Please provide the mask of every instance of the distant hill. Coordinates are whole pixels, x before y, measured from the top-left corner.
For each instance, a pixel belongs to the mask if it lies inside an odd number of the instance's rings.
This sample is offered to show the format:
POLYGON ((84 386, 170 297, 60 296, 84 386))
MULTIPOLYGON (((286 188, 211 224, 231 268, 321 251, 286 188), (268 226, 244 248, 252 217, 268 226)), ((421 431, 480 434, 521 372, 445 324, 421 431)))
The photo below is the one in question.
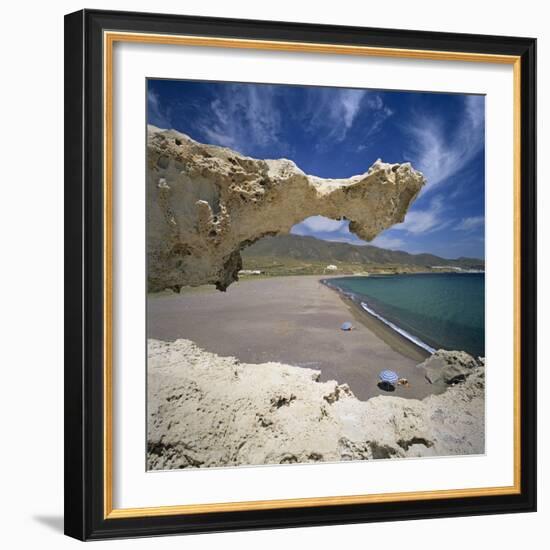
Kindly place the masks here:
POLYGON ((386 268, 399 271, 415 271, 445 267, 449 269, 484 270, 484 260, 462 257, 455 259, 446 259, 430 254, 412 254, 402 251, 389 250, 370 245, 361 246, 344 243, 324 241, 312 237, 293 235, 289 234, 263 238, 242 251, 244 268, 253 269, 278 265, 282 266, 292 266, 294 271, 301 265, 309 267, 332 264, 349 271, 355 271, 359 268, 366 270, 373 269, 378 270, 386 268))

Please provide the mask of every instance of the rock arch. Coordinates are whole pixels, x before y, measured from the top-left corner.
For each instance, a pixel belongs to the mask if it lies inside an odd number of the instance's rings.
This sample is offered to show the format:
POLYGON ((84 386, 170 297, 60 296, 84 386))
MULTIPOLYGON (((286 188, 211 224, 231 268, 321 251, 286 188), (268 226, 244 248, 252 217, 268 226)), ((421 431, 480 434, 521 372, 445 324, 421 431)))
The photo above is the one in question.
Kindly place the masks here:
POLYGON ((190 285, 213 284, 222 291, 235 281, 242 266, 240 251, 262 237, 289 232, 292 226, 310 216, 319 215, 338 220, 350 220, 349 230, 361 239, 371 240, 382 231, 403 220, 408 209, 425 182, 424 176, 408 164, 388 164, 378 160, 363 174, 344 179, 325 179, 305 174, 290 159, 263 160, 246 157, 227 148, 202 144, 179 132, 149 126, 147 140, 147 225, 148 289, 153 291, 190 285))

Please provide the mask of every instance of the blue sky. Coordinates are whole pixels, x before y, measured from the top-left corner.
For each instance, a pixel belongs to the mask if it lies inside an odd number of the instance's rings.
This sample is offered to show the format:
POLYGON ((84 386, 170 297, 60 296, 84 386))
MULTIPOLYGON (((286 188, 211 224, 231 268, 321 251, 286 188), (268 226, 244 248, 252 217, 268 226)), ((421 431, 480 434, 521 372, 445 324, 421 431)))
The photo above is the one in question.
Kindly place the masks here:
MULTIPOLYGON (((306 173, 323 177, 341 178, 364 173, 378 157, 387 162, 409 162, 426 176, 428 182, 407 214, 405 221, 383 232, 371 244, 385 248, 404 250, 413 253, 427 252, 450 258, 462 256, 484 258, 484 168, 485 146, 484 97, 472 95, 276 85, 160 80, 148 80, 148 123, 164 128, 174 128, 201 142, 226 146, 248 156, 260 158, 290 158, 306 173)), ((366 244, 348 231, 348 222, 331 220, 316 216, 293 227, 293 233, 355 244, 366 244)))

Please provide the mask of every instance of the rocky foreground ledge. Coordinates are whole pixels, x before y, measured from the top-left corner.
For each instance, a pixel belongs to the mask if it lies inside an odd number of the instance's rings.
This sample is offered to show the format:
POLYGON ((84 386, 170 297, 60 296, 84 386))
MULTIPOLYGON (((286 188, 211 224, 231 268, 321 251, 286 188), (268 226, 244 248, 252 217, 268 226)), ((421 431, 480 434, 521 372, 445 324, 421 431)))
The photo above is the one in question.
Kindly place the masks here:
POLYGON ((320 371, 277 363, 245 364, 232 357, 221 357, 202 350, 189 340, 180 339, 174 342, 148 340, 148 469, 155 470, 194 467, 211 467, 433 456, 479 454, 484 452, 485 369, 483 360, 476 360, 463 352, 438 351, 418 367, 425 370, 427 383, 433 383, 437 393, 421 400, 382 396, 359 402, 348 386, 334 381, 320 382, 320 371))
POLYGON ((324 179, 306 174, 288 159, 266 160, 247 157, 227 148, 198 143, 185 134, 149 126, 147 137, 147 227, 148 289, 154 291, 190 285, 214 284, 220 290, 225 290, 237 277, 242 265, 240 250, 265 236, 289 233, 292 226, 310 216, 320 215, 333 219, 350 220, 349 230, 361 239, 370 240, 382 231, 403 220, 408 208, 425 183, 425 177, 408 163, 390 164, 377 160, 365 173, 343 179, 324 179))

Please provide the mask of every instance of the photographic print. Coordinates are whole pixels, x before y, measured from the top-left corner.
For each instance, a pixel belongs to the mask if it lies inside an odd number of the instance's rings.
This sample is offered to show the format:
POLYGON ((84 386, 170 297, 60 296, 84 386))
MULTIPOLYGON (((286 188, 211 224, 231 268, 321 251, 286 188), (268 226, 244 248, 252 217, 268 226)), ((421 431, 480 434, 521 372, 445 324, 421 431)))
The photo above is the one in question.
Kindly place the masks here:
POLYGON ((536 511, 536 39, 523 37, 474 35, 83 9, 65 16, 65 268, 64 471, 66 535, 88 540, 536 511))
POLYGON ((485 450, 485 214, 485 98, 480 95, 198 81, 148 79, 147 92, 147 470, 369 460, 483 454, 485 450))

